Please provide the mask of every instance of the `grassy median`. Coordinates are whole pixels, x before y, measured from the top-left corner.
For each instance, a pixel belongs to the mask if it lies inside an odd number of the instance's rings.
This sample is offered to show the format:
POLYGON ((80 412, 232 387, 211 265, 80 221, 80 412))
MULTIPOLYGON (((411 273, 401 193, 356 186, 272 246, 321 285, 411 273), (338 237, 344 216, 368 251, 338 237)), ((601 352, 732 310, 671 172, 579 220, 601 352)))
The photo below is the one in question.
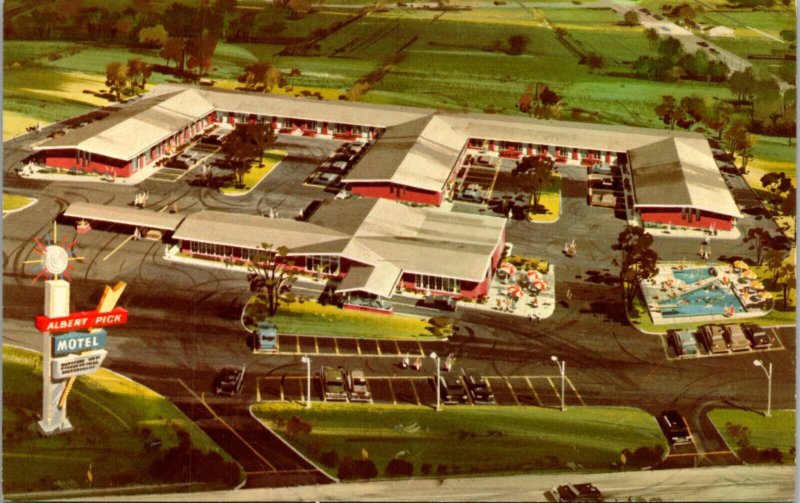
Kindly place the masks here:
POLYGON ((68 416, 73 426, 73 431, 46 437, 39 432, 37 421, 41 413, 42 359, 38 353, 3 346, 3 492, 21 495, 27 492, 92 489, 119 489, 132 485, 143 485, 187 483, 194 489, 228 488, 237 484, 242 476, 240 469, 211 439, 170 402, 150 389, 103 369, 91 375, 79 377, 69 397, 68 416), (204 474, 188 466, 193 462, 204 464, 210 468, 204 474))
POLYGON ((262 403, 253 407, 259 418, 335 476, 344 458, 359 460, 365 457, 373 461, 381 477, 390 461, 397 458, 412 463, 414 476, 533 471, 585 470, 606 470, 619 461, 621 450, 667 445, 654 417, 638 409, 603 407, 574 407, 564 411, 533 407, 495 406, 452 406, 438 413, 428 407, 405 405, 376 405, 316 403, 309 410, 295 403, 262 403))
POLYGON ((28 197, 19 195, 9 194, 3 193, 2 197, 3 203, 3 212, 9 212, 19 210, 35 202, 35 199, 28 197))
POLYGON ((276 325, 279 333, 293 335, 315 335, 386 339, 406 339, 419 340, 444 337, 443 333, 431 324, 428 318, 399 314, 387 314, 344 309, 333 305, 324 305, 310 300, 281 303, 275 315, 267 319, 264 304, 256 300, 254 295, 245 308, 245 324, 254 328, 253 320, 268 320, 276 325))
POLYGON ((233 180, 229 186, 224 186, 219 189, 221 193, 228 195, 243 195, 249 192, 257 186, 263 179, 267 177, 278 164, 287 156, 287 152, 278 150, 269 150, 264 152, 263 165, 260 159, 252 161, 249 169, 245 174, 243 179, 244 185, 241 187, 236 186, 233 180))
POLYGON ((729 446, 748 463, 769 463, 778 462, 785 464, 795 464, 795 441, 796 425, 795 420, 796 412, 792 410, 773 410, 770 417, 766 417, 760 412, 736 409, 713 409, 708 415, 711 420, 724 437, 729 446), (779 461, 774 450, 780 451, 779 461))
MULTIPOLYGON (((532 222, 537 222, 552 223, 558 220, 560 216, 561 202, 561 176, 555 175, 552 185, 542 190, 536 211, 532 211, 528 213, 528 220, 532 222)), ((533 195, 531 195, 530 205, 533 205, 533 195)))

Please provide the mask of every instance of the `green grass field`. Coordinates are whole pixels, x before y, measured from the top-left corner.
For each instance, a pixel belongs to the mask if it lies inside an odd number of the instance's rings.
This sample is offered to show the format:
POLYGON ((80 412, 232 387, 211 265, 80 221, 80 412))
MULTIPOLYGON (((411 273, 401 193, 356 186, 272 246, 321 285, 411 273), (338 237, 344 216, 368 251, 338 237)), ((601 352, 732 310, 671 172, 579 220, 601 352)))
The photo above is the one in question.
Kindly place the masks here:
POLYGON ((750 445, 760 449, 779 448, 783 454, 784 464, 795 464, 795 459, 789 450, 795 447, 796 433, 796 414, 794 410, 772 410, 772 417, 766 417, 759 413, 750 411, 734 409, 713 409, 708 415, 711 420, 724 437, 726 441, 732 449, 736 449, 735 439, 730 435, 725 426, 729 423, 736 425, 745 426, 750 430, 750 445))
POLYGON ((274 316, 267 318, 263 305, 251 298, 245 310, 245 322, 252 328, 250 320, 268 319, 276 325, 279 333, 284 334, 338 336, 345 337, 423 340, 434 337, 431 326, 425 318, 399 314, 385 314, 344 309, 331 305, 322 305, 314 301, 282 303, 274 316))
POLYGON ((6 494, 46 490, 120 487, 161 483, 160 479, 149 473, 150 465, 160 452, 178 445, 178 430, 188 433, 193 446, 204 452, 216 451, 229 461, 229 456, 171 403, 151 390, 103 369, 92 375, 78 378, 69 398, 67 415, 75 428, 72 432, 45 437, 38 432, 36 417, 41 411, 41 355, 29 351, 3 346, 3 489, 6 494), (157 438, 163 446, 151 449, 145 446, 157 438), (87 473, 91 464, 93 482, 88 482, 87 473))
MULTIPOLYGON (((438 413, 427 407, 378 405, 316 403, 309 410, 296 403, 262 403, 254 406, 254 414, 285 437, 284 423, 294 415, 311 424, 312 432, 291 442, 319 463, 322 453, 335 450, 340 460, 347 455, 361 460, 363 449, 375 464, 381 477, 389 460, 399 456, 414 464, 414 475, 420 475, 422 464, 430 464, 434 474, 439 465, 445 465, 448 474, 463 473, 568 470, 567 465, 582 470, 608 470, 619 460, 620 452, 626 448, 633 450, 641 446, 667 445, 655 419, 641 410, 628 408, 574 407, 564 411, 534 407, 466 406, 447 407, 438 413)), ((335 476, 337 470, 326 467, 335 476)))

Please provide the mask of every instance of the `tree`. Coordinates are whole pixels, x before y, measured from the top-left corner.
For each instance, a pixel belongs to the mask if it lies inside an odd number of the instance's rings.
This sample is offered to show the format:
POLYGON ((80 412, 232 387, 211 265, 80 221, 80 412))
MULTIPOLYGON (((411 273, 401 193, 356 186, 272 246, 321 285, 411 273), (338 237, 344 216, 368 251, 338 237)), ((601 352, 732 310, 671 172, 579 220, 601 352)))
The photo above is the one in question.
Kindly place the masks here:
POLYGON ((533 99, 532 94, 532 86, 528 85, 518 101, 518 107, 521 112, 530 115, 532 107, 532 103, 533 99))
POLYGON ((749 161, 753 156, 752 153, 758 137, 749 133, 748 128, 749 124, 747 120, 741 117, 735 117, 731 122, 723 134, 724 139, 727 140, 730 154, 733 155, 739 154, 742 158, 741 172, 746 172, 746 168, 749 161))
POLYGON ((260 84, 264 84, 266 80, 267 70, 269 69, 269 65, 264 62, 260 61, 244 68, 243 73, 238 76, 237 81, 244 84, 246 90, 253 90, 260 84))
POLYGON ((701 121, 703 117, 707 114, 706 104, 704 99, 696 96, 686 96, 681 99, 680 106, 680 114, 676 123, 680 128, 689 129, 695 124, 701 121))
POLYGON ((746 243, 750 244, 749 250, 755 250, 756 256, 756 264, 761 266, 763 257, 763 249, 767 246, 771 239, 770 233, 762 228, 758 227, 749 229, 744 241, 746 243))
POLYGON ((274 247, 268 243, 262 243, 261 248, 247 264, 248 273, 247 278, 251 291, 256 293, 258 298, 267 305, 268 316, 274 316, 278 309, 281 301, 290 301, 294 298, 288 291, 297 278, 292 269, 294 264, 293 260, 287 258, 289 251, 285 246, 274 247))
POLYGON ((198 32, 198 27, 202 27, 199 17, 200 12, 197 8, 181 3, 173 2, 165 11, 162 17, 162 21, 165 28, 171 37, 188 38, 197 36, 198 32))
POLYGON ((217 44, 217 39, 207 33, 200 37, 188 39, 186 44, 187 66, 190 70, 197 69, 197 79, 206 74, 210 70, 217 44))
POLYGON ((624 15, 624 20, 627 25, 632 26, 639 24, 639 17, 638 13, 634 10, 628 10, 624 15))
POLYGON ((779 195, 790 190, 792 187, 792 180, 783 172, 769 172, 761 177, 760 181, 763 187, 767 189, 774 194, 779 195))
POLYGON ((260 125, 254 124, 239 124, 234 131, 227 135, 223 141, 221 149, 225 157, 225 166, 234 171, 237 186, 243 186, 244 175, 249 171, 250 167, 249 162, 262 154, 263 148, 259 150, 260 143, 256 140, 257 136, 253 131, 260 125))
POLYGON ((536 212, 542 192, 545 189, 551 186, 554 180, 554 174, 555 164, 553 159, 549 157, 527 156, 518 162, 513 172, 516 175, 524 175, 523 184, 526 189, 530 188, 533 198, 533 211, 536 212))
POLYGON ((752 100, 758 81, 752 67, 748 67, 742 71, 736 71, 731 74, 728 80, 728 86, 731 92, 737 97, 738 101, 752 100))
POLYGON ((658 51, 660 54, 673 60, 676 60, 684 53, 682 45, 679 40, 675 38, 670 36, 660 41, 658 45, 658 51))
POLYGON ((782 286, 783 296, 783 308, 788 309, 789 294, 791 290, 796 288, 796 269, 795 264, 790 261, 788 261, 782 265, 779 271, 780 279, 779 277, 778 283, 782 286))
POLYGON ((143 91, 148 80, 152 73, 151 67, 138 58, 135 58, 128 61, 127 65, 128 67, 128 78, 130 86, 130 94, 137 94, 141 90, 143 91))
POLYGON ((772 282, 773 288, 776 287, 778 282, 780 269, 783 263, 784 259, 783 253, 781 251, 772 249, 767 249, 765 255, 765 263, 767 267, 772 274, 772 282))
POLYGON ((167 32, 161 24, 155 26, 142 28, 139 32, 139 43, 146 46, 151 47, 160 48, 165 46, 169 37, 167 32))
POLYGON ((595 52, 591 52, 586 55, 586 63, 589 68, 591 74, 595 70, 603 68, 605 64, 603 57, 599 54, 595 52))
POLYGON ((516 34, 508 37, 508 48, 506 51, 507 54, 516 56, 522 54, 526 49, 528 45, 530 38, 526 35, 520 34, 516 34))
POLYGON ((648 28, 645 32, 645 36, 650 43, 652 47, 657 48, 660 40, 660 36, 657 31, 653 28, 648 28))
POLYGON ((672 96, 666 95, 662 97, 661 102, 654 108, 655 112, 665 125, 670 126, 670 129, 674 130, 675 125, 681 114, 681 110, 680 103, 672 96))
POLYGON ((254 148, 259 154, 260 165, 263 165, 263 155, 267 147, 276 141, 276 137, 271 125, 262 122, 251 125, 247 128, 249 139, 253 144, 254 148))
POLYGON ((115 93, 117 101, 121 101, 121 94, 126 85, 128 77, 128 67, 126 64, 119 62, 111 62, 106 67, 106 80, 105 85, 108 86, 111 91, 115 93))
POLYGON ((413 464, 407 460, 396 458, 390 460, 385 470, 386 477, 409 477, 413 476, 413 464))
POLYGON ((712 107, 705 106, 706 114, 701 118, 704 125, 717 133, 717 139, 721 141, 723 132, 730 121, 733 112, 733 108, 729 103, 719 100, 717 100, 712 107))
POLYGON ((623 287, 623 297, 628 310, 632 309, 635 296, 640 282, 650 278, 658 273, 657 265, 658 257, 657 253, 650 248, 654 238, 641 227, 635 226, 629 226, 619 234, 617 241, 611 248, 621 253, 619 259, 614 259, 614 265, 620 266, 620 277, 623 287))
POLYGON ((276 87, 281 87, 285 85, 285 80, 283 74, 279 68, 275 66, 271 66, 267 69, 266 76, 264 92, 270 92, 276 87))
POLYGON ((796 30, 782 30, 779 34, 782 39, 789 43, 795 42, 796 40, 796 30))
POLYGON ((175 37, 169 37, 159 53, 159 54, 169 65, 169 61, 176 61, 176 66, 179 70, 183 71, 185 65, 186 51, 186 39, 175 37))

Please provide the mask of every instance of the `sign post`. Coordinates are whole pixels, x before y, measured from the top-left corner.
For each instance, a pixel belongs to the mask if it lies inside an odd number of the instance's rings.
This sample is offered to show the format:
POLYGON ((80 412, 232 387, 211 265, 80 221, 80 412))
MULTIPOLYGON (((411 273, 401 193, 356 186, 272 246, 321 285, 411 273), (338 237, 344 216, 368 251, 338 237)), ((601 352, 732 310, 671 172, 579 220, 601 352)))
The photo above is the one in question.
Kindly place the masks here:
MULTIPOLYGON (((42 431, 47 435, 59 432, 67 432, 72 430, 72 426, 67 417, 67 407, 65 403, 59 408, 59 401, 65 390, 67 382, 63 380, 55 380, 52 375, 51 333, 43 330, 43 372, 42 417, 38 424, 42 431)), ((70 284, 62 279, 45 281, 45 303, 44 308, 45 316, 54 318, 63 317, 69 315, 70 284)))

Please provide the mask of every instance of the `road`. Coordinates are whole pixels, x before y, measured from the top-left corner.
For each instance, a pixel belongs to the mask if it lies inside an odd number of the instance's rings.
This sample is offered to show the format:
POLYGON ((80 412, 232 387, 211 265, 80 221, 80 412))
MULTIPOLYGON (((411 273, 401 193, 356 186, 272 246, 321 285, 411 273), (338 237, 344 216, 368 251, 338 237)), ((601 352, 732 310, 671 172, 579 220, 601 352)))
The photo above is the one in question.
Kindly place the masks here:
MULTIPOLYGON (((766 384, 763 374, 752 366, 753 353, 687 360, 667 360, 662 338, 641 333, 627 324, 610 247, 625 224, 610 210, 585 206, 586 187, 579 168, 566 171, 563 186, 563 217, 555 224, 538 226, 524 221, 509 221, 507 236, 516 253, 549 258, 556 267, 557 309, 552 317, 537 323, 494 312, 461 309, 455 315, 462 330, 449 341, 422 348, 423 355, 431 348, 442 354, 453 353, 460 365, 493 376, 557 375, 549 356, 556 355, 568 362, 568 376, 587 405, 634 405, 655 414, 670 407, 680 410, 696 434, 698 451, 712 453, 727 451, 716 434, 703 423, 705 409, 716 403, 759 410, 764 407, 766 384), (574 259, 561 255, 564 239, 576 238, 578 253, 574 259), (571 302, 566 299, 567 289, 574 293, 571 302)), ((297 354, 253 355, 238 319, 248 293, 243 274, 228 270, 195 267, 162 260, 162 243, 144 240, 126 242, 128 234, 113 225, 78 238, 77 252, 86 258, 73 274, 73 310, 93 309, 105 284, 123 280, 129 284, 121 302, 131 312, 129 324, 109 331, 107 367, 146 384, 171 399, 240 462, 248 473, 248 487, 324 482, 324 478, 250 417, 247 408, 260 394, 260 379, 305 374, 297 354), (247 365, 247 379, 241 397, 225 400, 210 396, 212 379, 219 368, 228 364, 247 365)), ((13 173, 14 159, 24 158, 24 144, 6 151, 6 186, 10 191, 34 195, 40 200, 35 206, 4 219, 4 340, 41 351, 32 320, 42 307, 43 284, 30 282, 34 274, 23 261, 32 258, 33 238, 43 236, 53 220, 72 201, 86 201, 123 205, 132 200, 137 187, 92 183, 51 183, 22 180, 13 173)), ((290 157, 249 196, 228 199, 206 188, 148 180, 140 186, 151 192, 149 206, 157 210, 176 201, 182 214, 209 208, 255 214, 274 208, 289 216, 315 199, 330 200, 332 195, 300 183, 337 144, 313 139, 281 137, 279 148, 290 149, 290 157)), ((795 408, 795 342, 793 328, 776 331, 784 349, 757 355, 775 365, 774 408, 795 408)), ((365 369, 368 376, 402 374, 396 367, 397 359, 364 354, 343 356, 323 347, 314 357, 314 366, 331 365, 365 369)), ((694 258, 700 239, 657 238, 655 245, 663 259, 694 258)), ((688 466, 738 463, 734 455, 670 456, 664 466, 688 466)), ((715 258, 752 257, 752 252, 739 240, 716 240, 715 258)), ((746 215, 738 224, 743 231, 760 225, 776 231, 773 222, 746 215)), ((61 232, 71 235, 75 230, 62 225, 61 232)))
MULTIPOLYGON (((544 492, 557 485, 590 481, 603 492, 607 501, 740 501, 745 502, 768 501, 793 501, 795 494, 795 472, 792 466, 739 466, 735 467, 613 473, 602 473, 587 475, 528 475, 482 478, 455 478, 440 480, 389 481, 322 486, 273 489, 258 489, 224 492, 194 493, 191 498, 196 501, 553 501, 545 498, 544 492)), ((109 501, 183 501, 186 494, 162 494, 150 496, 93 498, 109 501)))

